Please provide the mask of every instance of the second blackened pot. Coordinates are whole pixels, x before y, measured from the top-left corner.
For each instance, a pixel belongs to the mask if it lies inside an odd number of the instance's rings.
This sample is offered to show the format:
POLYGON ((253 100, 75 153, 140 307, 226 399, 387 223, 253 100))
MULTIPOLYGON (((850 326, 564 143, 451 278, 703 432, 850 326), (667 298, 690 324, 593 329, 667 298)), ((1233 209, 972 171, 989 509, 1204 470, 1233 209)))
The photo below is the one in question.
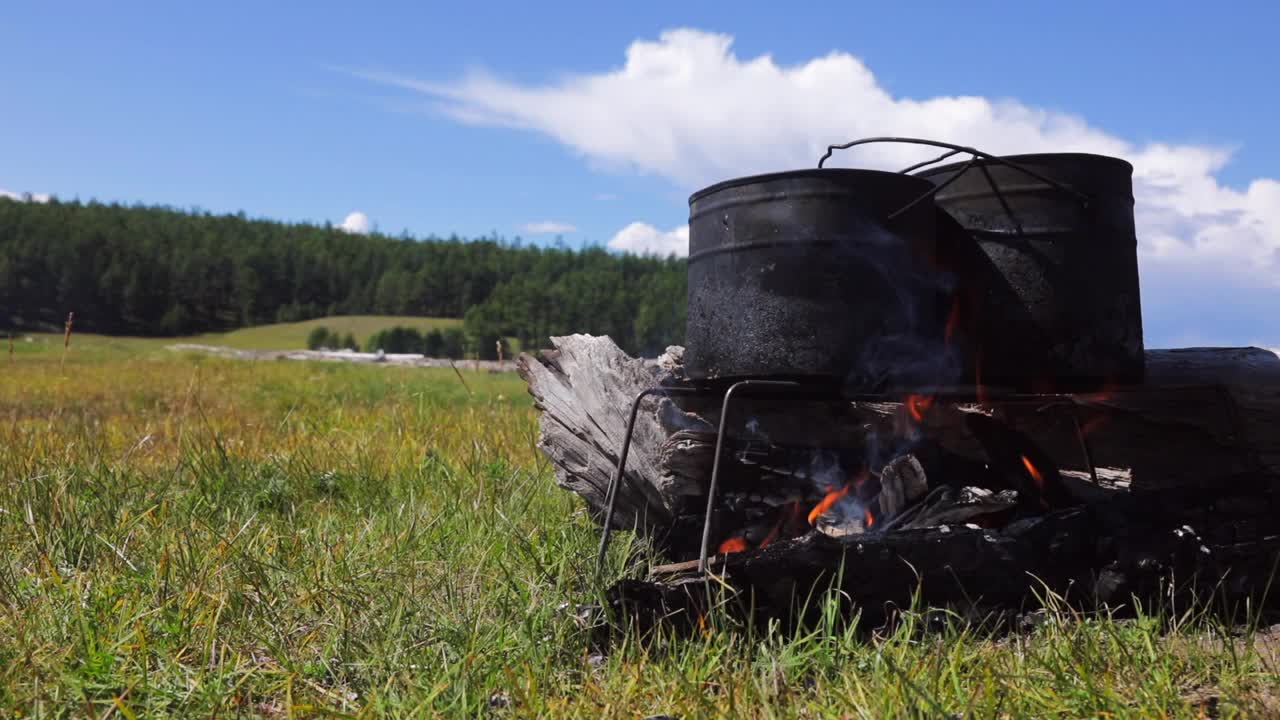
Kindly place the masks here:
POLYGON ((933 265, 935 209, 926 197, 933 185, 922 178, 872 170, 823 169, 745 177, 708 187, 690 197, 689 282, 685 364, 691 378, 791 377, 840 383, 864 391, 888 385, 935 382, 942 363, 940 293, 946 285, 933 265))
POLYGON ((1144 373, 1143 344, 1130 163, 1117 158, 1086 154, 1035 154, 1002 158, 1039 176, 994 160, 979 160, 967 169, 960 163, 923 171, 918 175, 939 184, 950 182, 935 195, 936 204, 963 229, 958 233, 939 223, 939 254, 958 277, 970 362, 981 382, 1024 389, 1087 389, 1110 383, 1137 383, 1144 373))

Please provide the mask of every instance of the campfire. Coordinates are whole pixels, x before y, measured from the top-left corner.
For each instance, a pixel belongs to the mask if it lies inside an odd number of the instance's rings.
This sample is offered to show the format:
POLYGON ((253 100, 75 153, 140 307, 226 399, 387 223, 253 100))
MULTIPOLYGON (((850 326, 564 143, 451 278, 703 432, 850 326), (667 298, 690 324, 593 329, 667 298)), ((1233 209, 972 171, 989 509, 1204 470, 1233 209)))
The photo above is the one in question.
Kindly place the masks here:
POLYGON ((868 533, 956 524, 992 528, 1074 504, 1058 471, 1028 439, 1006 428, 1001 432, 990 427, 996 422, 976 404, 962 408, 937 403, 935 396, 908 394, 895 413, 886 414, 880 423, 863 426, 860 443, 854 451, 781 447, 770 442, 757 421, 747 421, 751 431, 732 455, 739 467, 713 514, 722 530, 717 549, 721 555, 761 548, 815 531, 834 539, 868 533), (964 426, 966 414, 972 414, 969 424, 987 425, 973 439, 993 458, 1005 465, 976 463, 949 452, 927 434, 942 421, 964 426), (950 412, 949 420, 939 419, 950 412))
POLYGON ((622 581, 610 591, 618 607, 642 607, 661 617, 702 613, 699 588, 711 579, 745 596, 755 612, 785 614, 814 586, 832 582, 864 609, 904 603, 916 594, 929 603, 1021 607, 1047 590, 1092 603, 1119 604, 1176 579, 1183 589, 1258 600, 1280 555, 1280 357, 1259 348, 1146 350, 1142 347, 1130 169, 1122 160, 1080 155, 992 156, 970 148, 915 140, 873 139, 935 144, 974 159, 913 174, 857 170, 796 171, 729 181, 693 194, 691 206, 687 345, 650 362, 627 357, 607 337, 553 337, 555 351, 520 358, 520 369, 542 411, 540 446, 552 460, 560 483, 583 497, 602 525, 601 564, 615 529, 635 530, 670 560, 651 569, 648 579, 622 581))

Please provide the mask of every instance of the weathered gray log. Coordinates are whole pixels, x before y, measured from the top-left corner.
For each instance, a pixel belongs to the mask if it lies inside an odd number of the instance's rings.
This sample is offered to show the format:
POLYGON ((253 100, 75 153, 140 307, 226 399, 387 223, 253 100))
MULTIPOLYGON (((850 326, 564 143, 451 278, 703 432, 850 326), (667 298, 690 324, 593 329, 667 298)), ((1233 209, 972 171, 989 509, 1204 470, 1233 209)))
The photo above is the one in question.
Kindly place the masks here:
MULTIPOLYGON (((574 335, 551 338, 555 349, 536 356, 522 353, 516 366, 541 412, 538 446, 552 462, 559 484, 583 497, 594 517, 602 517, 608 485, 614 472, 633 400, 639 392, 670 380, 671 361, 654 363, 628 357, 609 337, 574 335)), ((678 497, 700 489, 681 486, 681 480, 662 472, 658 458, 667 434, 657 418, 662 397, 646 399, 637 417, 628 458, 625 481, 620 488, 614 526, 622 528, 664 527, 670 523, 678 497)))

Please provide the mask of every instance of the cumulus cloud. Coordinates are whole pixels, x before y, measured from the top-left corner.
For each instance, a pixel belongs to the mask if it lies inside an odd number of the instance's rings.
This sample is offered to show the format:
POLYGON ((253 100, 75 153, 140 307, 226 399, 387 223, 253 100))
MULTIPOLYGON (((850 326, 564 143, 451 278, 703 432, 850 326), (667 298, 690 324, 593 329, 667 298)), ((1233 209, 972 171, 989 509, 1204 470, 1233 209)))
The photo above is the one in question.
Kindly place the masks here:
POLYGON ((363 234, 367 234, 371 228, 371 223, 368 217, 364 212, 359 211, 355 211, 348 214, 344 220, 339 226, 339 229, 352 233, 363 234))
MULTIPOLYGON (((813 167, 828 144, 877 135, 920 136, 972 145, 994 153, 1089 152, 1122 157, 1134 164, 1135 213, 1144 286, 1151 272, 1199 278, 1202 285, 1220 288, 1240 284, 1265 290, 1280 301, 1280 180, 1259 177, 1241 188, 1226 187, 1215 176, 1232 157, 1232 148, 1129 140, 1094 126, 1078 115, 978 96, 911 97, 891 94, 856 55, 835 51, 794 64, 779 64, 769 54, 742 58, 734 52, 732 36, 680 28, 629 45, 622 66, 539 84, 516 83, 477 71, 448 83, 428 83, 393 74, 363 73, 364 78, 428 95, 435 105, 461 122, 524 129, 554 138, 598 167, 666 177, 685 193, 725 179, 754 173, 813 167)), ((898 145, 875 145, 837 153, 831 165, 899 169, 931 155, 927 150, 898 145)), ((612 248, 673 248, 676 230, 664 233, 635 222, 613 237, 612 248)), ((1272 320, 1272 333, 1280 337, 1280 320, 1272 320)))
MULTIPOLYGON (((1280 182, 1259 178, 1241 191, 1223 186, 1213 176, 1232 156, 1227 148, 1159 143, 1137 144, 1095 128, 1079 116, 975 96, 903 97, 890 94, 861 60, 847 52, 833 52, 793 65, 780 65, 769 55, 742 59, 734 53, 730 36, 682 28, 630 44, 622 67, 598 73, 573 76, 549 85, 521 85, 477 71, 452 84, 426 83, 395 75, 366 73, 364 77, 431 95, 452 115, 463 122, 523 128, 548 135, 599 163, 665 176, 690 191, 723 179, 753 173, 815 166, 827 144, 863 136, 894 135, 934 137, 972 145, 995 153, 1092 152, 1124 157, 1133 163, 1143 253, 1156 256, 1230 258, 1241 266, 1267 272, 1271 281, 1280 282, 1280 182)), ((836 155, 835 164, 897 169, 922 158, 922 149, 885 144, 836 155)))
POLYGON ((689 229, 687 224, 663 232, 652 225, 642 222, 633 222, 614 234, 608 243, 609 247, 617 250, 639 254, 651 254, 663 256, 674 254, 680 256, 687 256, 688 249, 689 229))
POLYGON ((532 234, 555 234, 573 232, 578 229, 572 224, 564 222, 552 220, 546 220, 526 223, 521 228, 524 232, 532 234))

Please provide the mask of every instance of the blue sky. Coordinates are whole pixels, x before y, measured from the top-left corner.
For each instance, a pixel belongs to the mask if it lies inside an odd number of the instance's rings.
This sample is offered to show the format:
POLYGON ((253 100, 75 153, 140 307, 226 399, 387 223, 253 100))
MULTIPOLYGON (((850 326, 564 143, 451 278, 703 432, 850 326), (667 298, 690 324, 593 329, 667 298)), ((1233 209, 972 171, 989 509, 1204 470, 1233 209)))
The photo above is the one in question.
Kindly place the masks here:
MULTIPOLYGON (((834 3, 793 8, 761 3, 506 4, 412 3, 218 3, 198 7, 126 3, 11 3, 0 17, 0 190, 190 207, 292 220, 341 222, 356 210, 390 233, 518 236, 548 243, 557 233, 530 233, 529 225, 563 226, 564 241, 651 249, 679 245, 688 194, 707 182, 748 172, 804 167, 816 159, 813 148, 856 136, 904 130, 1007 152, 1079 149, 1120 154, 1136 164, 1147 341, 1152 345, 1261 343, 1280 347, 1280 241, 1280 106, 1274 38, 1280 11, 1268 3, 834 3)), ((871 153, 846 162, 891 167, 900 156, 871 153)))

